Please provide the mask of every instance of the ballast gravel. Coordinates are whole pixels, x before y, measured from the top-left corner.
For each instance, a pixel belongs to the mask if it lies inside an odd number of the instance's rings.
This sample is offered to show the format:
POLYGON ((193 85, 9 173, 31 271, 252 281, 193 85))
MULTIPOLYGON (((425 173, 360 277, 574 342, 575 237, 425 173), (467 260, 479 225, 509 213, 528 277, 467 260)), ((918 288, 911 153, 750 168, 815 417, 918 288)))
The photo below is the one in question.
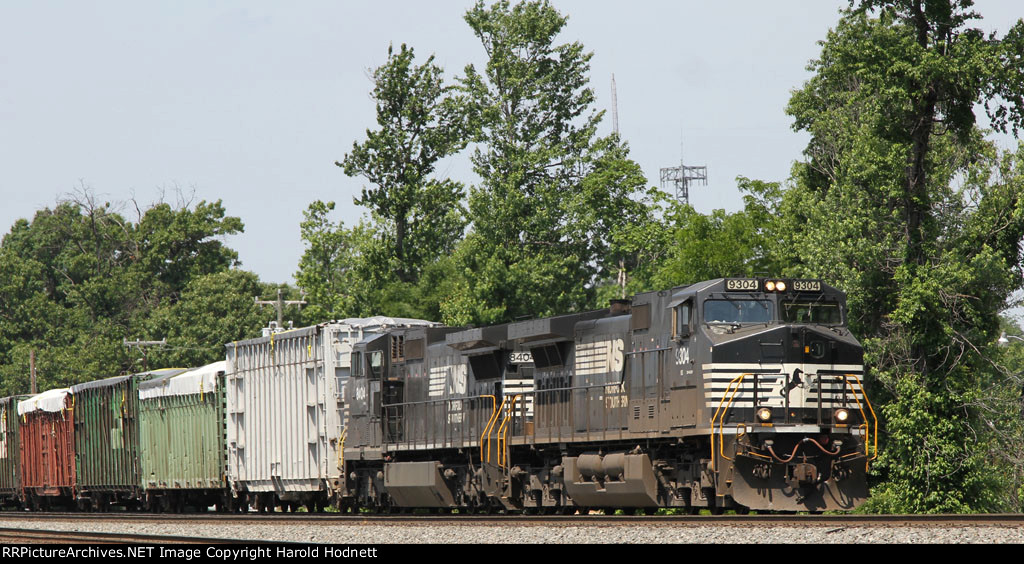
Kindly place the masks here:
POLYGON ((127 532, 139 534, 185 536, 215 539, 238 539, 326 544, 455 543, 475 544, 512 543, 524 544, 553 543, 587 544, 592 543, 635 544, 678 543, 716 544, 733 543, 764 543, 783 544, 806 543, 936 543, 969 544, 1024 543, 1024 528, 1000 525, 952 526, 895 525, 765 526, 678 524, 645 524, 636 526, 619 524, 569 525, 519 525, 507 523, 482 525, 463 523, 448 525, 434 523, 416 524, 372 524, 336 523, 314 524, 304 523, 292 525, 270 524, 222 525, 207 523, 88 523, 65 521, 23 521, 0 518, 0 527, 93 532, 127 532))

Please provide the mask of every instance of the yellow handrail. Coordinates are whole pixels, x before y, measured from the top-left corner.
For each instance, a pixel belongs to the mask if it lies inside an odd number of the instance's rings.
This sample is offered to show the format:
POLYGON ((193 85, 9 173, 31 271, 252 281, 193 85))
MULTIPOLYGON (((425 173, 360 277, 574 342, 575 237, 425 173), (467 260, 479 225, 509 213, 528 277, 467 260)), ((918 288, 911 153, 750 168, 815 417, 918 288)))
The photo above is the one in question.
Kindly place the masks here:
POLYGON ((716 460, 714 456, 714 422, 717 417, 719 420, 719 451, 721 456, 728 460, 733 460, 724 454, 724 417, 729 410, 742 383, 743 379, 752 373, 744 373, 733 379, 727 387, 719 404, 718 410, 712 420, 712 469, 717 469, 716 460), (724 410, 722 410, 722 404, 726 399, 727 396, 729 400, 724 410))
POLYGON ((878 456, 877 442, 878 438, 878 428, 877 415, 875 413, 862 383, 857 375, 852 373, 845 375, 844 380, 850 388, 855 400, 857 401, 858 408, 861 413, 867 435, 865 438, 865 456, 869 457, 866 462, 866 470, 871 461, 875 460, 878 456), (861 402, 856 390, 850 382, 851 377, 855 380, 863 395, 864 399, 864 403, 866 403, 874 421, 874 433, 872 434, 861 402), (874 456, 871 456, 871 447, 874 447, 874 456))
POLYGON ((338 453, 338 467, 341 471, 343 479, 345 477, 344 458, 344 444, 347 437, 347 427, 343 426, 341 432, 338 453))
POLYGON ((499 467, 504 467, 507 463, 507 458, 503 459, 503 455, 507 446, 507 430, 506 425, 510 420, 514 411, 515 404, 520 395, 514 395, 512 399, 501 425, 498 430, 497 435, 498 447, 498 463, 499 467))
MULTIPOLYGON (((492 395, 481 395, 482 398, 492 398, 492 413, 485 428, 483 433, 480 438, 479 447, 481 450, 481 462, 489 462, 490 450, 490 433, 497 418, 500 412, 500 408, 497 406, 496 397, 492 395), (484 442, 485 436, 487 439, 487 444, 486 459, 484 452, 484 442)), ((501 405, 504 406, 504 398, 501 405)))

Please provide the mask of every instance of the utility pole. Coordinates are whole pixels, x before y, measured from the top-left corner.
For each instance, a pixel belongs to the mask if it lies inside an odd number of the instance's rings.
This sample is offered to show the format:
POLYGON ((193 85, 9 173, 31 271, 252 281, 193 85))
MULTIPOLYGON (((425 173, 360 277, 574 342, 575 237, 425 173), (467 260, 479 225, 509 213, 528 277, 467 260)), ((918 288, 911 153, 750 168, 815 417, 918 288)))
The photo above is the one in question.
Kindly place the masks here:
POLYGON ((265 305, 271 305, 275 307, 277 314, 277 325, 279 328, 283 327, 283 310, 284 306, 292 305, 296 305, 300 307, 308 303, 304 300, 283 300, 282 291, 279 287, 277 291, 277 299, 273 301, 267 301, 259 300, 258 297, 254 297, 254 303, 262 308, 265 305))
POLYGON ((30 353, 30 382, 31 394, 33 395, 37 394, 35 354, 35 350, 31 348, 30 353))
POLYGON ((146 352, 146 348, 159 346, 160 347, 166 346, 166 338, 159 341, 143 341, 139 340, 133 341, 127 341, 127 339, 123 339, 123 344, 126 348, 130 348, 134 347, 138 348, 143 356, 143 363, 144 371, 148 371, 148 356, 146 352))

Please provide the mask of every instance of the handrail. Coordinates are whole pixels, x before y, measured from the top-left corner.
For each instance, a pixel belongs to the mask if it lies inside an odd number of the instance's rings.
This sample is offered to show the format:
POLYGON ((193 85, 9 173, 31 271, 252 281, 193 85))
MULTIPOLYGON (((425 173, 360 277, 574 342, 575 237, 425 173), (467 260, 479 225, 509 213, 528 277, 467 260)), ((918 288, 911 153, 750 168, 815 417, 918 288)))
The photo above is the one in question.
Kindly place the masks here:
POLYGON ((478 442, 478 446, 480 449, 480 455, 481 463, 484 459, 484 455, 483 446, 484 437, 488 432, 487 428, 490 424, 492 419, 496 418, 497 410, 496 399, 494 395, 481 395, 480 398, 490 398, 492 402, 492 413, 488 420, 488 424, 485 428, 484 432, 481 436, 478 442))
POLYGON ((499 467, 504 467, 507 463, 507 458, 503 458, 507 445, 507 430, 506 426, 513 416, 516 401, 521 396, 517 394, 513 396, 507 411, 501 425, 498 430, 497 435, 498 463, 499 467))
POLYGON ((341 472, 342 477, 346 476, 345 475, 344 460, 344 444, 347 437, 347 426, 342 426, 339 444, 338 453, 338 467, 341 472))
POLYGON ((494 409, 482 436, 480 440, 481 456, 481 462, 490 462, 490 448, 491 440, 490 435, 501 411, 505 404, 505 398, 504 398, 500 405, 494 409), (484 437, 486 437, 487 446, 486 457, 484 455, 483 445, 484 437))
POLYGON ((719 448, 722 456, 728 460, 732 460, 725 456, 724 451, 724 417, 730 408, 744 378, 753 373, 744 373, 731 380, 725 391, 716 411, 711 420, 711 454, 712 470, 717 470, 717 466, 715 454, 715 424, 721 414, 722 421, 720 421, 722 427, 719 448), (723 412, 722 405, 725 401, 727 396, 730 397, 728 404, 723 412))
MULTIPOLYGON (((495 396, 489 395, 480 395, 482 396, 470 397, 440 398, 440 399, 405 402, 389 403, 381 403, 382 407, 393 407, 408 406, 455 401, 467 400, 479 398, 495 398, 495 396)), ((611 386, 619 386, 618 382, 612 383, 598 384, 583 386, 575 386, 555 388, 540 389, 536 389, 522 393, 526 394, 536 394, 560 391, 585 390, 604 388, 611 386)))
POLYGON ((878 457, 878 450, 877 446, 878 436, 878 425, 877 416, 873 409, 860 378, 855 374, 850 373, 845 375, 844 380, 850 388, 856 401, 864 423, 865 431, 868 436, 865 437, 865 456, 869 457, 866 462, 866 470, 870 462, 874 460, 878 457), (850 382, 850 376, 854 379, 859 387, 873 419, 874 423, 874 432, 872 435, 870 426, 867 422, 867 418, 856 390, 850 382), (870 450, 873 445, 874 451, 874 456, 871 456, 870 450))

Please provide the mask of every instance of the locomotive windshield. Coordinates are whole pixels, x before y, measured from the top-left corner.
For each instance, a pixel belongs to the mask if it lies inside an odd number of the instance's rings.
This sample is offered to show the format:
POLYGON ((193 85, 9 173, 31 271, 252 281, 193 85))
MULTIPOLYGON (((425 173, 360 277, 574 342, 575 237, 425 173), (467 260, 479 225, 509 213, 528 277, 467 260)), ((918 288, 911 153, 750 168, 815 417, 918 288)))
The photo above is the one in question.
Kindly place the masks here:
POLYGON ((782 321, 788 323, 800 323, 833 325, 842 323, 841 313, 839 303, 834 301, 789 300, 782 302, 782 321))
POLYGON ((773 310, 772 303, 767 300, 741 299, 714 299, 704 301, 704 322, 709 323, 767 323, 773 320, 773 310))

